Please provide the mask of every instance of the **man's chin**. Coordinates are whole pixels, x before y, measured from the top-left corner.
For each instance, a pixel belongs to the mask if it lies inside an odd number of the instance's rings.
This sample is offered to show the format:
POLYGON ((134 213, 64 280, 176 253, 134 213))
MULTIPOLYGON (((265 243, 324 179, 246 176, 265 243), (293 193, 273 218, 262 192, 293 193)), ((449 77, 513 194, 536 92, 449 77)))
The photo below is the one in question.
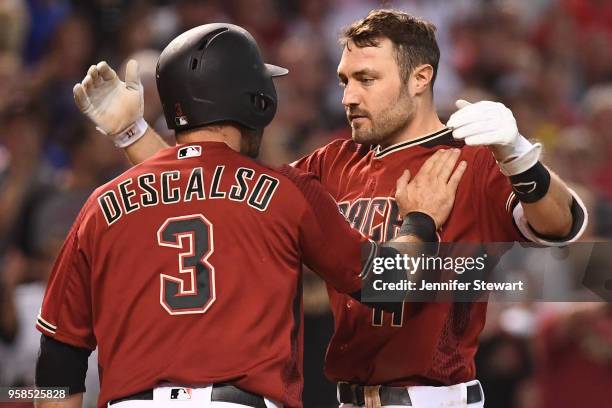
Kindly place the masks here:
POLYGON ((353 129, 352 132, 352 140, 357 143, 359 144, 363 144, 368 145, 377 144, 377 140, 371 132, 364 132, 359 130, 353 129))

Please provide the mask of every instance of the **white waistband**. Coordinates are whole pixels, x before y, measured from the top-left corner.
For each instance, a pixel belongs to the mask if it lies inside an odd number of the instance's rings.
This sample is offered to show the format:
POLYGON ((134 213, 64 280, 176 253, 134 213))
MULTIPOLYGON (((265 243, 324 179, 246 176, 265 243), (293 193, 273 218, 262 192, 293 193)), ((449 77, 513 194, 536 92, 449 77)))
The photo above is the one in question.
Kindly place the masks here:
MULTIPOLYGON (((416 408, 437 408, 441 407, 456 408, 476 408, 483 407, 485 399, 482 387, 478 380, 474 380, 463 383, 460 383, 449 386, 413 386, 405 387, 409 395, 412 406, 416 408), (467 404, 467 388, 476 384, 480 389, 481 401, 467 404)), ((359 408, 350 404, 341 404, 340 408, 359 408)), ((338 388, 338 400, 340 401, 340 393, 338 388)))
MULTIPOLYGON (((215 401, 211 401, 211 397, 213 388, 212 385, 208 386, 191 387, 187 386, 170 384, 157 387, 153 389, 153 400, 128 400, 119 402, 112 405, 107 404, 107 407, 114 408, 200 408, 208 407, 215 408, 236 408, 242 406, 238 404, 215 401)), ((275 402, 264 397, 266 408, 283 408, 282 404, 275 402)))

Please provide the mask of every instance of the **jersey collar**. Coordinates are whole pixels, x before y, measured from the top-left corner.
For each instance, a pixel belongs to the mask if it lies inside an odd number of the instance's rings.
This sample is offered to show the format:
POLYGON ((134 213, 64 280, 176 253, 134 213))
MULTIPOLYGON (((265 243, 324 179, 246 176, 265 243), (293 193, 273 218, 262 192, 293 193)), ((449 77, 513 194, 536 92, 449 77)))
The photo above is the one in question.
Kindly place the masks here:
POLYGON ((430 142, 434 144, 439 144, 435 142, 441 142, 441 140, 436 140, 439 138, 444 138, 446 136, 450 136, 453 130, 445 126, 443 129, 427 135, 414 139, 404 142, 398 143, 394 145, 389 146, 383 149, 382 150, 380 146, 376 146, 374 150, 374 158, 381 158, 400 150, 406 149, 416 145, 431 144, 427 142, 430 142))

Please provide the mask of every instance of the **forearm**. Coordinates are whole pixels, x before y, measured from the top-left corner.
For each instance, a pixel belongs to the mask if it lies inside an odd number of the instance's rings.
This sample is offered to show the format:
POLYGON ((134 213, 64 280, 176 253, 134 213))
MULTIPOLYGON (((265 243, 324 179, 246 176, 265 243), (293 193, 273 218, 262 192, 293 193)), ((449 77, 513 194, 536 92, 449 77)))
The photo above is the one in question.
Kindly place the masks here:
POLYGON ((407 267, 410 258, 418 258, 427 252, 428 245, 415 235, 401 235, 380 245, 377 257, 373 262, 371 269, 362 282, 362 289, 357 300, 371 307, 378 308, 390 313, 399 312, 398 308, 403 302, 412 300, 410 291, 380 290, 381 286, 390 285, 395 285, 401 282, 408 281, 420 288, 420 282, 423 278, 423 271, 419 269, 411 269, 407 267))
POLYGON ((422 244, 423 240, 414 235, 400 235, 390 241, 386 241, 389 243, 398 243, 403 244, 401 243, 418 244, 422 244))
POLYGON ((53 388, 58 387, 67 388, 71 396, 65 400, 59 401, 48 401, 40 403, 35 406, 45 408, 70 408, 82 406, 82 396, 85 391, 85 382, 88 365, 88 358, 92 350, 78 347, 63 343, 45 335, 41 335, 40 349, 36 363, 35 382, 36 386, 40 388, 53 388))
POLYGON ((71 396, 64 400, 58 401, 39 401, 35 402, 35 407, 38 408, 81 408, 83 403, 83 394, 81 393, 71 395, 71 396))
POLYGON ((546 195, 536 202, 532 203, 522 203, 523 210, 529 224, 538 234, 548 237, 557 238, 561 238, 566 236, 570 233, 573 221, 571 211, 572 196, 569 190, 558 176, 550 171, 551 177, 550 186, 546 195))
MULTIPOLYGON (((398 236, 393 239, 382 244, 380 251, 380 256, 394 258, 398 256, 402 258, 416 258, 420 257, 424 254, 430 256, 437 254, 439 245, 435 222, 431 217, 423 213, 415 212, 406 215, 398 236)), ((416 281, 422 279, 422 271, 418 270, 399 269, 393 268, 396 271, 389 276, 393 280, 398 278, 416 281)))
POLYGON ((168 144, 164 141, 160 135, 156 133, 154 129, 149 126, 143 136, 137 141, 123 150, 132 164, 138 164, 152 156, 161 149, 168 147, 168 144))

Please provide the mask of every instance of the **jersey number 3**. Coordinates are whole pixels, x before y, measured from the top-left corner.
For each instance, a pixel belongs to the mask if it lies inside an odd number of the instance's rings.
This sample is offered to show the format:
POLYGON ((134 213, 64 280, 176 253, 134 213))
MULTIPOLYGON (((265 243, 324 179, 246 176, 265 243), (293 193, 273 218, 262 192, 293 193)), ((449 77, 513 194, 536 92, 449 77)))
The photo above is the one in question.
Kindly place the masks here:
POLYGON ((178 255, 178 272, 185 275, 184 279, 164 274, 160 274, 160 303, 169 314, 174 315, 205 313, 216 299, 214 268, 207 260, 214 250, 212 224, 201 214, 168 218, 159 229, 157 234, 158 244, 163 247, 168 247, 182 250, 178 255))

